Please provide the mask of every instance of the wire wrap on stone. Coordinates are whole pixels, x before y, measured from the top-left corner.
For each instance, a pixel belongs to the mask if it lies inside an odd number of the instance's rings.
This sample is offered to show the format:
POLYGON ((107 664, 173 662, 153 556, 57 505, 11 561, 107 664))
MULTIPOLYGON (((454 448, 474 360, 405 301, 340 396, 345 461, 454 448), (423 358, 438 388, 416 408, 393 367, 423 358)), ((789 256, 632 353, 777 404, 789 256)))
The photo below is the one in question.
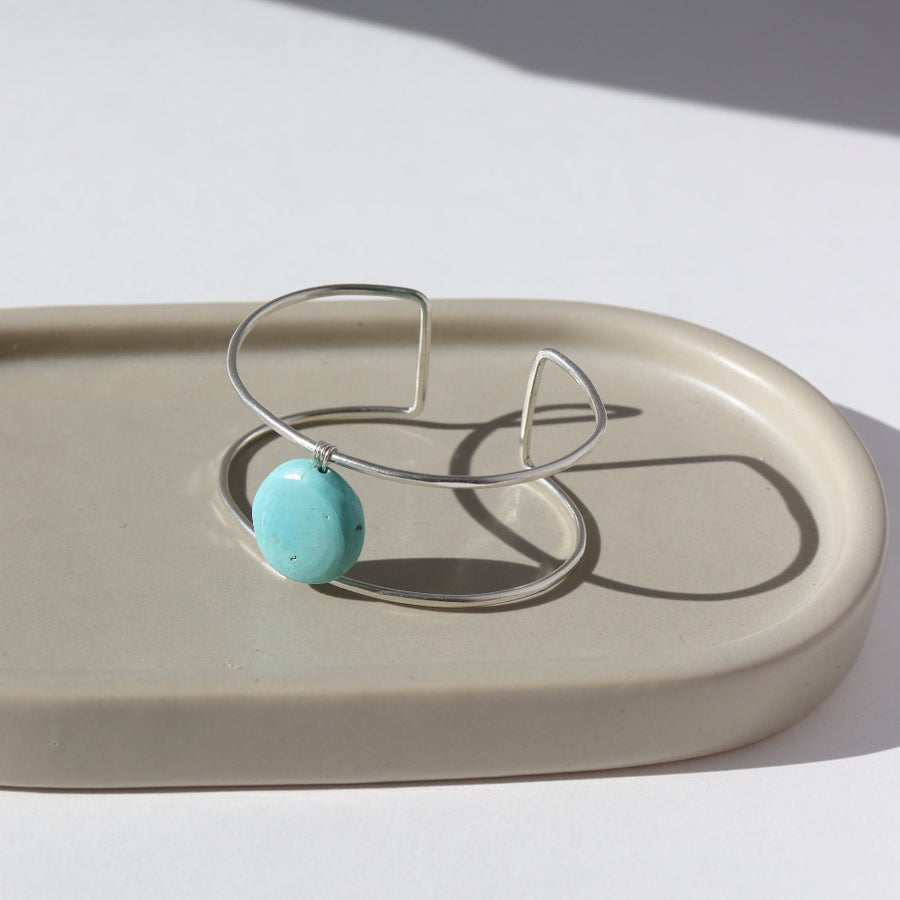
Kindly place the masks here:
POLYGON ((316 444, 313 450, 313 457, 320 472, 327 472, 331 458, 337 450, 336 446, 324 440, 320 440, 316 444))

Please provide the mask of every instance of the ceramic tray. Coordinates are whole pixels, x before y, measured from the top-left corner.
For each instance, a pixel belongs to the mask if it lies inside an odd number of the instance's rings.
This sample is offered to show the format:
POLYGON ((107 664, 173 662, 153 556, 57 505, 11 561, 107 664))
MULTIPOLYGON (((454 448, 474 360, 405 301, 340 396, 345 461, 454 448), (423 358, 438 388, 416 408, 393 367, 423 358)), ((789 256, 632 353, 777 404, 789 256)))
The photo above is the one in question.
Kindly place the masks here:
MULTIPOLYGON (((445 301, 435 303, 432 377, 421 423, 341 423, 318 432, 349 453, 429 472, 515 469, 517 422, 529 365, 539 346, 555 346, 587 371, 610 409, 609 430, 595 451, 560 479, 584 505, 589 531, 588 555, 578 572, 552 594, 512 608, 465 611, 421 610, 353 597, 336 588, 299 585, 274 574, 221 506, 216 487, 218 460, 232 440, 258 424, 235 396, 224 373, 224 344, 248 308, 231 304, 5 311, 0 318, 0 385, 4 484, 0 618, 0 784, 76 788, 362 782, 519 775, 627 766, 707 754, 759 739, 791 724, 821 701, 847 672, 864 640, 885 554, 885 507, 877 474, 855 434, 829 402, 795 374, 742 344, 682 322, 614 307, 529 301, 445 301)), ((354 575, 424 590, 485 590, 529 580, 560 554, 565 535, 557 515, 531 486, 461 493, 349 475, 366 508, 368 541, 354 575)), ((285 414, 319 406, 409 403, 415 364, 416 316, 407 303, 325 301, 296 308, 261 326, 247 342, 242 372, 263 403, 285 414)), ((564 373, 547 371, 540 398, 533 457, 538 461, 575 446, 591 426, 583 399, 564 373)), ((274 464, 295 455, 286 441, 273 439, 243 462, 240 488, 249 496, 274 464)))

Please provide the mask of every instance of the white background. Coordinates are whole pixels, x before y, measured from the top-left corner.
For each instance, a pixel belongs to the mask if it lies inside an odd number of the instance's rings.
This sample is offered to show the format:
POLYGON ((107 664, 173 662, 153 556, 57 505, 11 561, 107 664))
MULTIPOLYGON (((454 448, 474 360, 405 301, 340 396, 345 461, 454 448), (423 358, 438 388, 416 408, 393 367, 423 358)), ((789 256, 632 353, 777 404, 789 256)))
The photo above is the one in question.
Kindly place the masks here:
MULTIPOLYGON (((778 54, 762 54, 766 36, 747 27, 749 49, 731 34, 675 48, 696 70, 668 69, 659 56, 632 70, 659 75, 659 87, 587 68, 566 70, 566 39, 584 56, 584 28, 595 27, 598 54, 618 45, 599 13, 575 32, 549 28, 492 56, 489 28, 467 46, 447 9, 419 32, 262 0, 84 3, 0 3, 0 186, 1 306, 264 299, 301 286, 347 281, 409 284, 433 296, 561 298, 618 304, 662 312, 715 328, 767 352, 798 371, 844 408, 876 459, 893 513, 900 519, 900 400, 897 393, 900 280, 900 64, 883 49, 900 46, 898 19, 870 2, 850 24, 796 20, 793 45, 777 22, 778 54), (540 46, 540 66, 511 55, 540 46), (762 93, 739 90, 754 81, 754 52, 762 93), (804 54, 816 70, 802 83, 804 54)), ((900 562, 893 552, 869 641, 853 671, 830 699, 797 726, 759 745, 711 758, 642 770, 503 782, 322 789, 94 794, 0 792, 0 882, 4 896, 128 896, 655 897, 890 896, 900 891, 900 703, 897 698, 900 562)), ((521 23, 507 4, 503 33, 538 27, 534 2, 521 23)))

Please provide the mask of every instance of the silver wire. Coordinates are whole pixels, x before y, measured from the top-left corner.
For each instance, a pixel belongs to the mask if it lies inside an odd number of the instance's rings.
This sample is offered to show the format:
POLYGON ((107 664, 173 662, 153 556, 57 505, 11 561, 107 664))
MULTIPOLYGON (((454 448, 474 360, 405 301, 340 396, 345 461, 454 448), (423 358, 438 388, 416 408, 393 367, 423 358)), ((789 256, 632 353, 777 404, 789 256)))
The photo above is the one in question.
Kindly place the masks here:
POLYGON ((574 532, 570 553, 555 569, 532 581, 506 589, 464 594, 414 591, 373 584, 344 576, 335 581, 358 594, 395 603, 428 607, 471 607, 499 605, 537 596, 558 585, 577 565, 586 550, 586 528, 582 514, 570 496, 551 476, 567 469, 593 449, 605 433, 607 412, 591 380, 566 355, 545 346, 536 353, 527 382, 519 435, 520 469, 491 475, 454 475, 421 473, 378 464, 339 451, 326 441, 316 441, 295 428, 309 421, 348 420, 379 416, 414 417, 423 409, 428 376, 431 336, 431 311, 428 299, 418 291, 391 286, 350 284, 318 287, 286 294, 258 308, 240 323, 229 342, 226 360, 227 373, 240 399, 265 423, 237 440, 225 453, 219 470, 219 492, 226 506, 244 530, 253 535, 253 525, 234 498, 231 488, 231 466, 238 455, 273 431, 310 451, 321 469, 331 463, 393 481, 455 489, 507 486, 533 482, 559 505, 574 532), (238 355, 245 338, 260 321, 277 310, 308 300, 341 295, 390 297, 415 301, 420 307, 420 324, 414 401, 409 407, 381 406, 335 407, 297 413, 280 418, 254 399, 238 373, 238 355), (535 465, 531 458, 531 443, 537 395, 544 367, 549 360, 569 374, 585 393, 596 422, 591 435, 574 450, 545 464, 535 465))

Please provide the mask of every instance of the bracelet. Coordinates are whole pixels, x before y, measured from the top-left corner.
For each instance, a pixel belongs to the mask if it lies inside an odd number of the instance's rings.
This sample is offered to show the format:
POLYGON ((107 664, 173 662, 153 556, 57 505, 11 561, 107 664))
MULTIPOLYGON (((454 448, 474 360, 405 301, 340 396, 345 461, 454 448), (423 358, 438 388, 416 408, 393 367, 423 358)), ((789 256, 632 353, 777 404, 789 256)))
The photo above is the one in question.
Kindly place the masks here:
POLYGON ((431 308, 427 297, 415 290, 391 286, 350 284, 316 287, 289 293, 260 306, 239 324, 228 345, 226 359, 227 374, 241 401, 265 423, 241 437, 227 449, 219 469, 219 491, 225 505, 240 525, 253 536, 270 568, 295 581, 315 584, 333 582, 363 596, 422 607, 477 607, 516 602, 542 594, 560 583, 577 565, 585 552, 586 530, 583 516, 572 498, 552 477, 570 467, 595 447, 605 432, 608 414, 591 381, 577 365, 557 350, 545 346, 536 353, 528 376, 519 432, 519 468, 506 472, 482 475, 431 474, 396 468, 345 453, 326 441, 313 439, 298 429, 303 423, 389 417, 406 418, 417 416, 424 408, 431 347, 431 308), (346 574, 358 559, 365 539, 364 511, 356 493, 335 467, 411 485, 457 489, 479 489, 533 483, 562 511, 572 527, 572 547, 567 557, 553 570, 532 581, 506 589, 466 594, 414 591, 365 582, 346 574), (259 322, 278 311, 303 302, 334 296, 385 297, 415 302, 420 312, 415 397, 410 406, 359 406, 318 409, 280 417, 261 404, 247 388, 238 370, 239 353, 246 338, 259 322), (531 441, 537 394, 543 368, 550 361, 568 373, 585 393, 596 423, 590 436, 571 452, 538 466, 531 459, 531 441), (311 457, 290 460, 273 469, 257 490, 249 518, 234 497, 231 467, 238 456, 273 433, 301 446, 311 457))

